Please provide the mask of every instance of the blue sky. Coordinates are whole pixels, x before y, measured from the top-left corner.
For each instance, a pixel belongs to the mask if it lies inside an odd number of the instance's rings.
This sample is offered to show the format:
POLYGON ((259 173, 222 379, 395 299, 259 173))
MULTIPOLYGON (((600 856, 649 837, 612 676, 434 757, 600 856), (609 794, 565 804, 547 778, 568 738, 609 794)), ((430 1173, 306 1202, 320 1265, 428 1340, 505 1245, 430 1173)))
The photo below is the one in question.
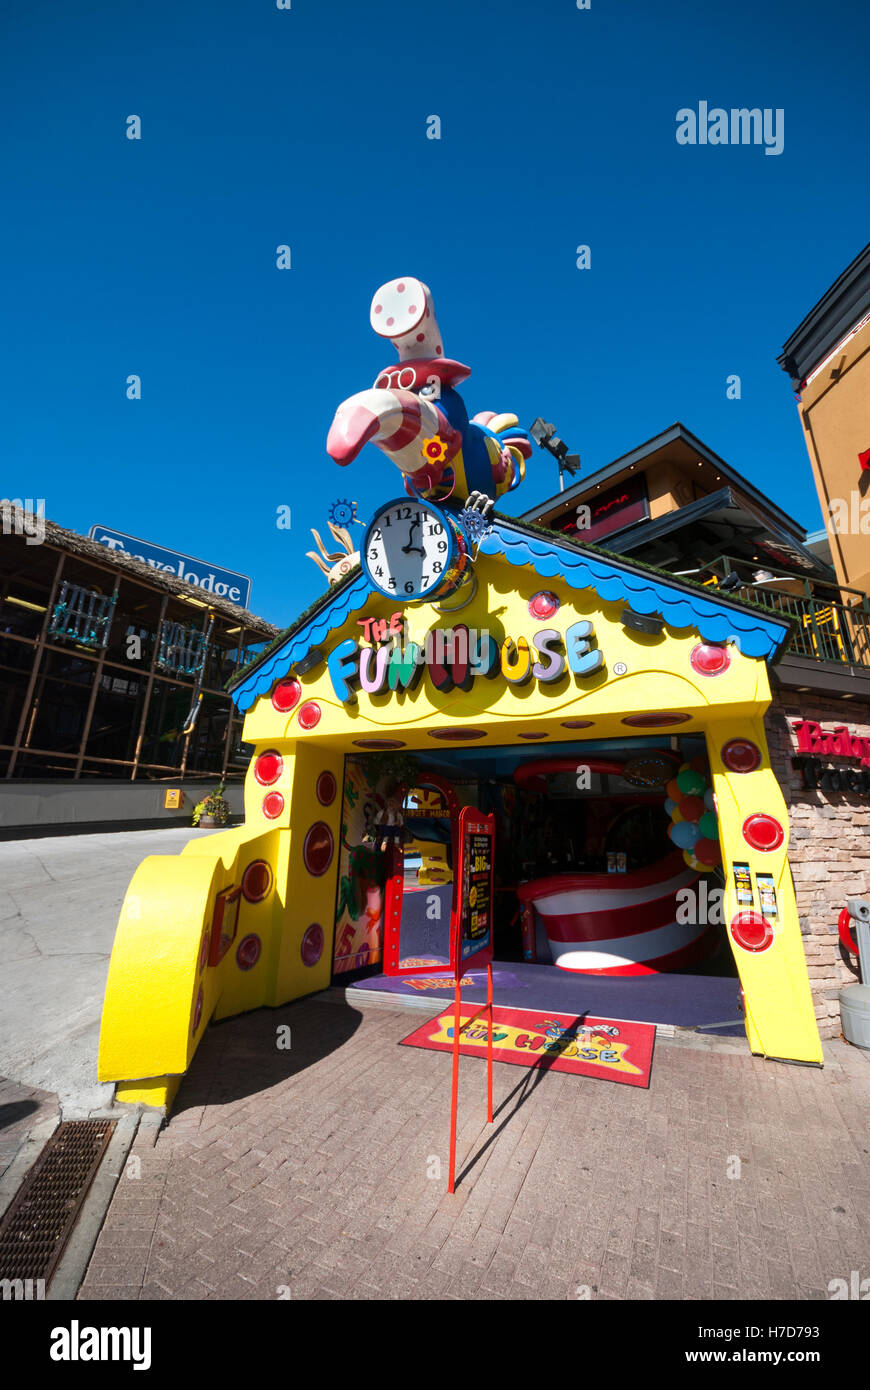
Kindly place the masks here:
MULTIPOLYGON (((789 382, 774 360, 786 337, 868 239, 866 62, 870 16, 851 0, 742 0, 711 8, 690 0, 594 0, 585 12, 572 0, 442 0, 433 6, 386 0, 294 0, 288 12, 268 0, 151 0, 138 6, 87 0, 73 7, 34 0, 0 16, 4 214, 0 231, 5 326, 0 349, 2 492, 44 499, 51 519, 85 533, 97 521, 253 576, 253 610, 283 626, 325 587, 305 553, 335 498, 355 499, 362 519, 399 490, 397 473, 371 445, 345 470, 323 448, 335 407, 396 357, 367 324, 374 289, 394 276, 415 275, 430 285, 447 352, 474 369, 462 392, 470 410, 514 410, 526 427, 537 414, 554 421, 589 473, 679 419, 811 530, 822 522, 789 382), (704 101, 711 106, 784 109, 784 152, 768 157, 760 146, 678 146, 675 113, 704 101), (726 400, 726 377, 741 376, 742 399, 726 400), (276 269, 278 245, 291 245, 292 270, 276 269), (142 400, 125 398, 130 373, 142 377, 142 400), (575 247, 591 246, 591 270, 577 270, 575 247), (426 139, 426 116, 441 117, 441 141, 426 139), (129 114, 142 118, 142 140, 125 138, 129 114), (292 507, 290 531, 275 526, 279 506, 292 507)), ((556 467, 538 450, 505 510, 522 511, 557 489, 556 467)))

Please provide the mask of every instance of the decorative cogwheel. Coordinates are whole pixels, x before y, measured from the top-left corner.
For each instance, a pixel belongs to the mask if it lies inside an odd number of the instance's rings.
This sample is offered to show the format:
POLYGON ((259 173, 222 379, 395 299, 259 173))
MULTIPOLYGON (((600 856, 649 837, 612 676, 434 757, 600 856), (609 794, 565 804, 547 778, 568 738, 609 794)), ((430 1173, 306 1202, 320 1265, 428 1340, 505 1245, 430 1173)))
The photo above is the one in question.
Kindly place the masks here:
POLYGON ((346 527, 356 520, 356 503, 341 498, 333 503, 329 512, 329 520, 335 525, 346 527))

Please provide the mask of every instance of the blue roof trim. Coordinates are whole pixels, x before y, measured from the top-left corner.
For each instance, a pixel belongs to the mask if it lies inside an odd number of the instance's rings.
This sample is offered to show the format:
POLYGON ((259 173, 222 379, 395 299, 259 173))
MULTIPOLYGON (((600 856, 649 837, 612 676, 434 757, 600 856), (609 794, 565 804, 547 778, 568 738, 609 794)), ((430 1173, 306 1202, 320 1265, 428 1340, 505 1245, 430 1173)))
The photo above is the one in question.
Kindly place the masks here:
MULTIPOLYGON (((479 553, 491 555, 503 554, 512 566, 531 566, 537 575, 548 580, 559 576, 573 589, 592 588, 603 601, 626 601, 639 614, 661 613, 667 623, 676 628, 694 627, 705 642, 735 642, 743 654, 770 660, 785 641, 789 624, 761 618, 757 613, 719 603, 655 580, 645 574, 617 565, 496 522, 491 531, 480 540, 479 553)), ((303 657, 332 631, 342 625, 351 612, 359 610, 375 592, 363 572, 294 633, 230 693, 237 708, 243 714, 303 657)))
POLYGON ((309 649, 327 636, 329 632, 342 625, 349 613, 362 607, 373 592, 367 577, 361 573, 356 579, 331 600, 269 656, 265 664, 256 668, 230 692, 232 700, 241 713, 246 713, 260 696, 268 692, 276 680, 286 675, 292 665, 306 655, 309 649))
POLYGON ((743 654, 768 660, 775 655, 788 636, 788 624, 766 619, 749 609, 743 610, 710 600, 658 581, 644 573, 617 566, 574 549, 495 523, 491 532, 480 540, 479 553, 494 555, 502 553, 513 566, 530 565, 542 579, 560 577, 573 589, 592 588, 603 601, 627 601, 633 610, 641 614, 660 613, 669 625, 678 628, 694 627, 705 641, 717 643, 734 641, 743 654))

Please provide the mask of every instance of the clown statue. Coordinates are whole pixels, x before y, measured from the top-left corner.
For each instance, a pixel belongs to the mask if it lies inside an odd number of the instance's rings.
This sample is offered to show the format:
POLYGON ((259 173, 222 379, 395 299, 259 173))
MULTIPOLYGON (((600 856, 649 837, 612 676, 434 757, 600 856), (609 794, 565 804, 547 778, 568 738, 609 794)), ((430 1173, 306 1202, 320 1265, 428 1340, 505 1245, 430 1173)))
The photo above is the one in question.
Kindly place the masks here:
POLYGON ((517 416, 483 411, 470 419, 456 386, 470 375, 470 368, 445 356, 429 288, 413 277, 403 277, 379 288, 371 304, 370 322, 376 333, 394 342, 400 362, 379 372, 373 387, 349 397, 338 408, 327 438, 327 452, 339 465, 351 464, 367 441, 371 441, 403 472, 407 494, 436 500, 450 497, 461 502, 477 491, 493 499, 519 486, 532 448, 528 434, 518 427, 517 416))

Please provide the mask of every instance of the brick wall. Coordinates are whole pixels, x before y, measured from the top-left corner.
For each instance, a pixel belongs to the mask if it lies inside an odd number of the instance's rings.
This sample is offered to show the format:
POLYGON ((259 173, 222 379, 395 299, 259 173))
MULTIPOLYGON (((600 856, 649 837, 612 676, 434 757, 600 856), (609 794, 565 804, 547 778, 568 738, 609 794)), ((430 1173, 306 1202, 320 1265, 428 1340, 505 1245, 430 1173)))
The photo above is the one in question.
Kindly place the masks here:
MULTIPOLYGON (((844 791, 803 789, 801 772, 791 766, 798 739, 791 722, 800 719, 816 721, 826 732, 845 724, 851 734, 870 738, 870 708, 866 704, 828 700, 781 691, 776 692, 765 721, 773 769, 781 786, 790 814, 789 860, 793 873, 800 923, 819 1028, 822 1038, 838 1036, 841 1030, 838 990, 858 980, 853 958, 841 949, 837 928, 838 915, 850 896, 870 897, 870 796, 844 791)), ((857 767, 844 759, 822 755, 822 766, 857 767)))

